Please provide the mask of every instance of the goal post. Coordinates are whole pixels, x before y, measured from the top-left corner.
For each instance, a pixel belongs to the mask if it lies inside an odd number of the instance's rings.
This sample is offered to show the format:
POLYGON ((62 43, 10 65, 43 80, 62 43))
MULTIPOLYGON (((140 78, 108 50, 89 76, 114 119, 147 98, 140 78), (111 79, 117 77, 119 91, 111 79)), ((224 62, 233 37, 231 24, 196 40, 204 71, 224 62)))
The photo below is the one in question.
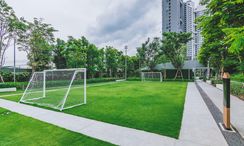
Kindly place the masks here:
POLYGON ((71 108, 84 104, 86 104, 86 69, 84 68, 79 68, 75 69, 61 69, 49 70, 45 70, 42 72, 34 72, 23 94, 21 99, 20 100, 21 103, 33 104, 41 106, 45 106, 51 108, 57 109, 62 111, 62 110, 71 108))
POLYGON ((161 72, 141 72, 141 81, 158 81, 162 82, 163 80, 163 76, 161 72))

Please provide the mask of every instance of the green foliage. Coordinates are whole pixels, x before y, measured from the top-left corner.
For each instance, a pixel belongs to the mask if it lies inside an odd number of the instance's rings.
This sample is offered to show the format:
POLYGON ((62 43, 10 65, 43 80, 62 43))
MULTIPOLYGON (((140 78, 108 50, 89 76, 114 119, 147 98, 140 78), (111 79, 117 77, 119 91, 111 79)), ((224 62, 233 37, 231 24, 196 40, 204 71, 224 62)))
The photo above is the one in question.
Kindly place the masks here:
POLYGON ((223 81, 222 80, 218 80, 212 79, 211 82, 211 84, 215 85, 218 84, 223 84, 223 81))
POLYGON ((231 80, 242 82, 244 82, 244 75, 242 74, 234 74, 232 75, 231 76, 231 80))
POLYGON ((16 38, 17 38, 18 34, 22 30, 24 26, 16 16, 14 11, 4 0, 0 0, 0 69, 4 64, 5 58, 5 54, 10 45, 11 41, 16 38))
POLYGON ((20 45, 19 50, 27 52, 27 56, 29 60, 29 64, 32 68, 32 71, 42 71, 42 70, 50 68, 50 64, 52 59, 52 44, 54 41, 54 34, 53 34, 56 30, 49 24, 43 23, 43 20, 41 19, 34 18, 33 24, 24 20, 22 21, 26 24, 26 28, 24 32, 20 34, 18 41, 19 47, 20 45))
POLYGON ((16 83, 12 82, 5 82, 4 84, 0 84, 0 88, 1 88, 16 87, 17 89, 22 90, 23 90, 27 87, 28 83, 29 82, 14 82, 16 83))
MULTIPOLYGON (((244 16, 244 2, 241 0, 228 1, 216 0, 202 0, 201 3, 207 5, 207 10, 205 15, 197 19, 198 24, 199 23, 198 27, 202 30, 202 36, 204 37, 204 41, 202 45, 201 49, 198 55, 198 58, 200 62, 206 65, 209 60, 211 65, 219 70, 223 67, 225 71, 230 69, 229 66, 225 66, 227 61, 231 59, 228 57, 236 56, 234 60, 238 60, 240 65, 243 60, 243 32, 244 20, 243 22, 244 16)), ((231 70, 236 67, 232 66, 231 70)))
POLYGON ((224 60, 223 61, 223 65, 225 70, 232 74, 233 73, 237 72, 239 68, 239 61, 237 60, 235 55, 230 55, 224 60))
POLYGON ((139 67, 140 69, 139 64, 139 58, 136 56, 130 56, 132 57, 127 56, 127 61, 128 59, 127 64, 128 68, 127 66, 128 75, 129 77, 133 77, 138 75, 139 73, 139 67))
POLYGON ((243 99, 244 99, 244 86, 243 82, 231 82, 231 94, 235 95, 243 99))
POLYGON ((161 50, 164 55, 170 60, 172 64, 177 70, 181 70, 184 64, 186 53, 186 43, 191 40, 191 33, 183 33, 167 32, 169 33, 164 33, 163 36, 162 45, 161 50))
POLYGON ((139 59, 141 67, 147 67, 152 71, 156 65, 158 61, 157 60, 158 56, 159 58, 160 39, 158 38, 153 38, 153 39, 151 42, 149 37, 148 40, 144 43, 143 43, 141 47, 137 49, 137 55, 139 59))
POLYGON ((87 49, 89 44, 88 40, 84 37, 79 38, 81 39, 76 39, 70 36, 67 42, 65 50, 64 55, 67 61, 67 64, 68 68, 84 68, 86 67, 87 55, 87 49))
POLYGON ((222 30, 227 34, 226 41, 227 44, 231 44, 229 48, 229 52, 233 53, 237 55, 240 63, 242 63, 244 59, 244 26, 243 26, 239 28, 227 28, 222 30))
POLYGON ((57 69, 63 69, 67 68, 67 61, 64 55, 65 51, 66 43, 64 40, 58 39, 56 41, 56 46, 55 44, 53 50, 54 54, 53 61, 57 69))
POLYGON ((115 76, 115 73, 117 73, 117 71, 119 64, 119 58, 122 53, 123 52, 120 52, 116 49, 112 47, 108 46, 105 51, 106 65, 107 71, 110 77, 115 76))
MULTIPOLYGON (((24 82, 29 81, 30 75, 32 75, 28 72, 17 72, 16 75, 16 81, 19 82, 24 82)), ((0 73, 3 78, 5 82, 13 82, 14 80, 14 76, 13 72, 0 72, 0 73)))
POLYGON ((87 58, 86 67, 88 71, 88 75, 90 75, 93 79, 95 74, 98 70, 98 65, 101 58, 99 57, 100 53, 98 49, 95 45, 91 44, 89 46, 88 44, 87 54, 87 58))
POLYGON ((119 51, 115 48, 108 46, 105 48, 98 48, 95 44, 90 43, 84 36, 78 39, 71 37, 70 36, 67 42, 66 42, 58 38, 55 46, 54 44, 53 50, 54 54, 54 58, 53 62, 54 62, 57 68, 87 68, 87 72, 88 78, 100 77, 112 77, 123 76, 124 72, 125 64, 125 57, 128 61, 128 70, 129 74, 135 74, 135 71, 139 69, 139 63, 137 57, 124 56, 122 51, 119 51))

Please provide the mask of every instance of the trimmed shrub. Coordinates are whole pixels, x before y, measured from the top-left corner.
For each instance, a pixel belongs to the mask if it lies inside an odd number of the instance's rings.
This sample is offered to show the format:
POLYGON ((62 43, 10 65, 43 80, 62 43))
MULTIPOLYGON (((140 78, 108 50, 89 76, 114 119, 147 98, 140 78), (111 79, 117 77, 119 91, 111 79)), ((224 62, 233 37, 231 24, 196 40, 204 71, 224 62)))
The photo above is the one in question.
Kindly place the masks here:
POLYGON ((231 75, 231 79, 235 81, 244 82, 244 75, 242 74, 233 74, 235 75, 231 75))
MULTIPOLYGON (((32 73, 26 72, 17 72, 16 75, 16 81, 19 82, 28 82, 30 78, 31 74, 32 73)), ((0 73, 3 78, 5 82, 13 82, 14 80, 14 74, 12 72, 8 72, 4 71, 5 72, 0 72, 0 73)))
POLYGON ((4 84, 0 84, 0 88, 5 88, 16 87, 18 89, 23 90, 27 87, 28 83, 29 82, 15 82, 17 83, 11 82, 5 82, 4 84))
POLYGON ((231 82, 231 94, 232 94, 241 98, 244 99, 244 86, 242 82, 231 82))

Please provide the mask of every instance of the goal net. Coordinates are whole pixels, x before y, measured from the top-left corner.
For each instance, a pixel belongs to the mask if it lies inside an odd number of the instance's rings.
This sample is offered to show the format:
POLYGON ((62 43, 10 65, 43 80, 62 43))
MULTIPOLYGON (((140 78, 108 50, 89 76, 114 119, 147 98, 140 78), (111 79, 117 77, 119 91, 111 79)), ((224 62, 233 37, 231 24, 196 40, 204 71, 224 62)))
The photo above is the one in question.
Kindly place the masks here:
POLYGON ((35 72, 32 76, 26 89, 20 101, 21 103, 36 104, 34 105, 44 106, 60 110, 68 109, 77 106, 84 104, 86 104, 86 71, 85 67, 80 69, 65 69, 49 70, 45 70, 42 72, 35 72))
POLYGON ((141 72, 141 80, 144 81, 158 81, 162 82, 163 80, 162 73, 160 72, 141 72))

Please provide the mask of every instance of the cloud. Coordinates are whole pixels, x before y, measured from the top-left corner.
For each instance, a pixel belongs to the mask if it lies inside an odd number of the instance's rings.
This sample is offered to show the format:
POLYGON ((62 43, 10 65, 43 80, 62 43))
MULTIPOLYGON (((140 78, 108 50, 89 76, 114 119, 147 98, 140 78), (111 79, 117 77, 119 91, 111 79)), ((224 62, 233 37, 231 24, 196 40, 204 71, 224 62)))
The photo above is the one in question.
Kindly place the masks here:
POLYGON ((118 1, 111 3, 107 10, 99 16, 95 25, 90 27, 89 31, 86 33, 91 37, 92 41, 100 46, 112 45, 119 49, 123 49, 124 46, 127 45, 133 50, 129 51, 130 55, 135 54, 136 47, 138 46, 147 39, 147 37, 159 36, 161 29, 161 0, 149 0, 151 1, 145 0, 125 0, 123 1, 118 1))
MULTIPOLYGON (((133 55, 136 53, 136 47, 140 46, 148 37, 159 37, 161 34, 161 4, 162 0, 71 0, 23 0, 5 0, 9 5, 13 7, 16 12, 17 16, 21 17, 23 16, 29 21, 33 20, 34 17, 43 18, 45 22, 53 25, 59 32, 55 33, 55 36, 60 38, 66 40, 68 36, 73 36, 77 38, 83 35, 89 39, 93 43, 101 47, 108 45, 113 46, 121 50, 127 45, 129 46, 128 54, 133 55)), ((13 65, 13 47, 11 46, 6 55, 6 65, 13 65)), ((17 64, 25 64, 27 60, 25 52, 17 52, 17 64)))

